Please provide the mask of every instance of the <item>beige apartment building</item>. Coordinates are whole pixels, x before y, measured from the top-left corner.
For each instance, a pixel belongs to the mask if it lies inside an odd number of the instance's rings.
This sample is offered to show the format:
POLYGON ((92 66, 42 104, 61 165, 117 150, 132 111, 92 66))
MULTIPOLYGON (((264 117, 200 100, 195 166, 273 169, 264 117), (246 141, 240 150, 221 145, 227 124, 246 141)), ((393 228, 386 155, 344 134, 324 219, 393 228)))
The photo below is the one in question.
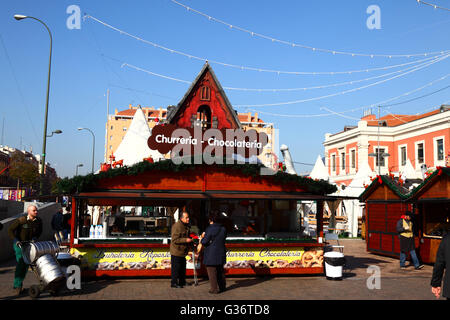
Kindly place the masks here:
MULTIPOLYGON (((136 111, 140 107, 143 111, 150 129, 162 122, 165 121, 167 114, 167 109, 150 107, 134 106, 130 104, 127 109, 119 111, 116 108, 113 115, 108 115, 106 127, 105 156, 104 162, 109 162, 110 157, 116 151, 123 139, 130 125, 136 111)), ((254 129, 258 132, 263 132, 267 134, 268 138, 268 143, 265 147, 263 153, 258 156, 262 163, 268 167, 275 168, 278 162, 277 155, 277 140, 276 131, 272 123, 267 123, 258 117, 258 113, 238 113, 238 118, 244 130, 254 129)), ((170 156, 166 155, 167 159, 170 156)))

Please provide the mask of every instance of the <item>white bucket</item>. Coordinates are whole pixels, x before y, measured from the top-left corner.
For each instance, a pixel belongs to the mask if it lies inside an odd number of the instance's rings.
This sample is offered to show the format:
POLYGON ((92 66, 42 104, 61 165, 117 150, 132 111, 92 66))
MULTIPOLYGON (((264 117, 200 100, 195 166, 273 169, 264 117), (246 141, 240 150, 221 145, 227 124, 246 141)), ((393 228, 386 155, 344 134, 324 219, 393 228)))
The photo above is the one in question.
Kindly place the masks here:
POLYGON ((326 252, 324 255, 325 270, 326 278, 329 280, 342 280, 342 274, 344 262, 344 257, 343 253, 332 251, 330 252, 326 252))

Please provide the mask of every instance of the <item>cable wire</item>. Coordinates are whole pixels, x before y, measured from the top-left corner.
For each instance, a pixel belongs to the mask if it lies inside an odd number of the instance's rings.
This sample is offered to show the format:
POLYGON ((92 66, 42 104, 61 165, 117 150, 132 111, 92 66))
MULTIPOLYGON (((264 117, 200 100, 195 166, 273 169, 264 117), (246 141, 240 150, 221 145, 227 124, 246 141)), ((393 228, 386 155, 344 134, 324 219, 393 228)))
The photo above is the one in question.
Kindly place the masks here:
MULTIPOLYGON (((187 9, 187 11, 195 13, 205 17, 209 20, 226 26, 230 29, 234 29, 243 32, 247 33, 253 37, 257 37, 276 43, 284 44, 291 47, 297 47, 310 50, 315 52, 319 52, 328 53, 335 55, 337 54, 342 55, 353 56, 361 56, 373 58, 375 57, 392 58, 408 58, 416 56, 425 56, 440 53, 438 52, 433 52, 413 54, 376 54, 366 53, 348 52, 336 50, 319 48, 306 45, 278 39, 273 37, 258 33, 229 23, 221 20, 199 11, 185 5, 179 2, 174 0, 170 0, 171 2, 187 9)), ((443 51, 439 52, 443 54, 443 51)))

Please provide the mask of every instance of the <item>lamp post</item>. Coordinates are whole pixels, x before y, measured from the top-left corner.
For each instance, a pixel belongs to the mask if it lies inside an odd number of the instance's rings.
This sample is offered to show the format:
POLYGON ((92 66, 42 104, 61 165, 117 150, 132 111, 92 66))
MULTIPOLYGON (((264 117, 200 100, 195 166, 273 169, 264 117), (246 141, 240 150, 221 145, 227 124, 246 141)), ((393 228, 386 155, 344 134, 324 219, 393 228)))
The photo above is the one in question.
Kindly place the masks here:
POLYGON ((48 137, 52 137, 54 133, 55 134, 60 134, 63 132, 60 130, 54 130, 56 131, 51 131, 53 132, 49 135, 46 136, 48 137))
POLYGON ((83 167, 83 164, 77 164, 76 168, 76 172, 75 176, 78 176, 78 169, 79 167, 83 167))
POLYGON ((95 136, 93 132, 88 128, 81 127, 77 129, 79 130, 79 131, 84 129, 85 130, 89 131, 92 135, 93 139, 92 158, 92 173, 94 173, 94 162, 95 146, 95 136))
POLYGON ((41 161, 40 168, 40 189, 39 193, 42 197, 43 193, 44 177, 44 173, 46 153, 46 146, 47 130, 48 108, 49 97, 50 83, 51 65, 52 47, 52 35, 49 28, 44 22, 37 18, 30 16, 28 16, 17 14, 13 17, 19 21, 28 18, 35 20, 39 22, 44 25, 48 32, 50 37, 49 65, 48 70, 47 88, 46 101, 45 112, 44 129, 43 140, 41 161))

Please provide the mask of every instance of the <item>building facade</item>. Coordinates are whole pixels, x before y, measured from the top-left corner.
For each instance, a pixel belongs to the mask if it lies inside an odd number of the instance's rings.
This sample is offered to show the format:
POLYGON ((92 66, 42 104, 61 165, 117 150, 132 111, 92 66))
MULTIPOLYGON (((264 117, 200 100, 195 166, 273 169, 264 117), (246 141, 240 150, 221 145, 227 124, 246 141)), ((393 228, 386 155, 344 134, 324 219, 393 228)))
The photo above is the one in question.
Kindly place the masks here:
POLYGON ((418 115, 388 115, 377 119, 375 115, 371 114, 366 115, 358 122, 357 126, 346 126, 343 131, 335 134, 326 133, 324 142, 325 152, 325 161, 331 181, 339 185, 349 185, 364 162, 368 164, 375 174, 401 173, 405 171, 407 166, 411 165, 416 174, 416 178, 422 178, 424 170, 434 169, 439 166, 447 166, 450 149, 450 106, 444 105, 439 108, 430 112, 418 115), (380 153, 383 156, 375 156, 380 153))

